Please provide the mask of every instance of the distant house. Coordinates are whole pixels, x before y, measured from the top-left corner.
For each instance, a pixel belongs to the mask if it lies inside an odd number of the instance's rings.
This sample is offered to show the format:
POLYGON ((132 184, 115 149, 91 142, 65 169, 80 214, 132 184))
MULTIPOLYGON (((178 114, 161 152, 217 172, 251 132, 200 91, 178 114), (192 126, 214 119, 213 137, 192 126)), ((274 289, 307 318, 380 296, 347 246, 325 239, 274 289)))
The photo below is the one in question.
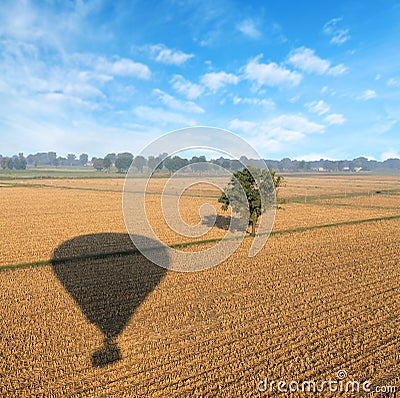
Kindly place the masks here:
POLYGON ((87 161, 84 166, 87 167, 93 167, 93 162, 89 161, 87 161))
POLYGON ((360 172, 362 169, 362 167, 355 167, 354 170, 356 172, 360 172))
POLYGON ((350 171, 350 167, 346 166, 344 168, 343 166, 343 171, 350 171))
POLYGON ((321 167, 319 167, 318 170, 320 172, 324 172, 325 170, 325 168, 321 167))

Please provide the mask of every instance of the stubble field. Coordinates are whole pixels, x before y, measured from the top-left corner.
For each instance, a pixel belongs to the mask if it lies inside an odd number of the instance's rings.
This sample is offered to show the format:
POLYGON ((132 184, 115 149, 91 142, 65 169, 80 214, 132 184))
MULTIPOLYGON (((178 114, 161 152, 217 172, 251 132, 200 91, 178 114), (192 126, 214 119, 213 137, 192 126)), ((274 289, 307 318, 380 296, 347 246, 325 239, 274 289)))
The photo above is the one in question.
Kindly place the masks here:
MULTIPOLYGON (((8 397, 43 396, 222 397, 305 396, 300 393, 258 392, 257 383, 265 378, 276 381, 329 380, 341 369, 347 372, 347 380, 371 381, 373 386, 397 386, 400 373, 400 321, 399 272, 400 176, 350 176, 288 176, 280 194, 288 201, 277 211, 273 232, 262 251, 254 259, 247 256, 251 240, 247 238, 232 257, 216 267, 198 273, 177 273, 159 268, 136 252, 126 232, 121 207, 123 179, 53 180, 38 186, 36 180, 14 181, 0 185, 3 213, 0 238, 0 265, 10 268, 1 272, 0 363, 0 395, 8 397), (12 267, 29 263, 36 266, 12 267)), ((180 204, 186 221, 192 225, 199 221, 198 208, 206 201, 213 204, 223 220, 225 216, 211 190, 203 189, 186 193, 180 204)), ((155 181, 148 212, 158 234, 168 244, 194 242, 193 238, 181 238, 161 222, 159 193, 164 181, 155 181)), ((198 240, 223 238, 225 231, 220 224, 198 240)), ((185 250, 202 250, 212 243, 200 243, 185 250)), ((319 396, 338 396, 326 389, 319 396)))

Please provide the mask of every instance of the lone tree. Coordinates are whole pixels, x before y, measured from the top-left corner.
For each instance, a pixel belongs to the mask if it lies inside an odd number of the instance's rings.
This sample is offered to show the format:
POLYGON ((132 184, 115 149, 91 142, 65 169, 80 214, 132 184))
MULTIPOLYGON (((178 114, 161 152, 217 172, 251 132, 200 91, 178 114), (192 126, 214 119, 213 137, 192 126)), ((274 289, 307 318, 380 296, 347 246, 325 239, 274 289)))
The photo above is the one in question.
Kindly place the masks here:
POLYGON ((261 197, 265 199, 264 203, 271 203, 274 193, 274 189, 278 188, 283 182, 283 177, 276 175, 275 171, 271 171, 264 169, 260 169, 251 167, 247 167, 234 173, 232 178, 228 186, 218 200, 222 204, 222 208, 225 212, 230 204, 234 212, 239 213, 242 217, 249 216, 248 224, 251 226, 251 236, 255 236, 257 222, 262 213, 267 209, 263 207, 261 197), (246 196, 248 203, 244 203, 240 200, 234 200, 230 203, 229 198, 241 198, 242 188, 246 196))

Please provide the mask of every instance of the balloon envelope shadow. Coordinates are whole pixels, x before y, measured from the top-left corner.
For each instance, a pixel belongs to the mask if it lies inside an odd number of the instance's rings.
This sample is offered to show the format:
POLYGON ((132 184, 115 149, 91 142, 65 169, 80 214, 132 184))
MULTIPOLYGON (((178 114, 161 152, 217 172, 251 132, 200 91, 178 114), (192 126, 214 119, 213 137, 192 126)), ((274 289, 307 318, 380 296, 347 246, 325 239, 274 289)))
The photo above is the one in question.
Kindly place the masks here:
MULTIPOLYGON (((139 252, 134 245, 128 234, 102 233, 76 237, 61 244, 54 252, 51 260, 54 273, 62 284, 78 305, 88 320, 99 328, 104 336, 104 347, 92 354, 92 366, 101 367, 121 359, 121 353, 115 341, 126 325, 134 312, 138 307, 153 290, 164 276, 167 270, 154 264, 139 252)), ((141 236, 136 236, 149 247, 157 247, 157 242, 141 236)), ((159 254, 168 256, 167 252, 159 254)))

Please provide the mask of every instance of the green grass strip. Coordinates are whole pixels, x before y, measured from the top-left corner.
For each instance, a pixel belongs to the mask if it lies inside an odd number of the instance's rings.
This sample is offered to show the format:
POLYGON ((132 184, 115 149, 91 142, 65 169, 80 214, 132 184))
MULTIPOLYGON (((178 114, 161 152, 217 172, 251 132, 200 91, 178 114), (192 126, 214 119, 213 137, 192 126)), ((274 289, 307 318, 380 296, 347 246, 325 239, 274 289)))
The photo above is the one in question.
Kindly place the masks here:
POLYGON ((339 194, 325 195, 306 196, 295 198, 287 198, 285 199, 287 203, 291 202, 292 203, 306 203, 321 200, 337 199, 341 199, 359 197, 371 196, 384 195, 396 194, 400 193, 400 189, 392 189, 390 190, 379 190, 379 194, 376 193, 376 191, 362 192, 348 193, 344 195, 339 194))
POLYGON ((322 206, 337 207, 344 207, 356 209, 372 209, 394 211, 399 211, 400 207, 388 207, 384 206, 366 205, 353 204, 335 203, 325 203, 327 202, 320 203, 317 201, 313 202, 314 205, 322 206))
POLYGON ((351 225, 355 225, 373 222, 386 221, 397 219, 400 219, 400 215, 395 215, 393 216, 388 216, 376 218, 363 219, 359 220, 346 221, 342 222, 327 224, 317 225, 306 227, 300 227, 292 229, 275 231, 271 231, 270 235, 277 235, 291 233, 295 233, 307 231, 311 230, 329 228, 334 227, 351 225))
MULTIPOLYGON (((90 254, 78 256, 55 259, 35 262, 8 265, 4 266, 0 266, 0 272, 7 270, 13 270, 23 268, 51 265, 71 261, 91 259, 102 259, 115 256, 122 256, 137 255, 141 252, 137 249, 133 249, 131 250, 119 251, 96 254, 90 254)), ((279 235, 297 233, 313 230, 330 228, 334 227, 363 224, 373 222, 386 221, 400 219, 400 215, 396 215, 390 216, 349 221, 327 224, 317 225, 305 227, 300 227, 292 229, 273 231, 269 233, 271 236, 275 235, 279 235)), ((212 239, 203 240, 167 245, 171 248, 184 248, 197 245, 201 245, 211 243, 216 243, 222 240, 222 238, 214 238, 212 239)), ((268 235, 268 233, 262 233, 257 235, 259 236, 268 235)), ((145 249, 150 250, 158 249, 158 247, 145 249)), ((250 236, 246 236, 246 238, 251 238, 250 236)), ((231 238, 235 240, 240 238, 231 238)))

